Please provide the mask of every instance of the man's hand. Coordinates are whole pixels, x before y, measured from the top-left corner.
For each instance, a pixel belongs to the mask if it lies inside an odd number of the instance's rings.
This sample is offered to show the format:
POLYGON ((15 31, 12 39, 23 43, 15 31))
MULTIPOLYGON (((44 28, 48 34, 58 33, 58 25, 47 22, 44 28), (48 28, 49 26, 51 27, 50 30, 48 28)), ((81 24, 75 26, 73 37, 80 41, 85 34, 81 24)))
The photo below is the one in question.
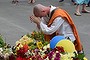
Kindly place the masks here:
POLYGON ((32 15, 31 17, 30 15, 30 19, 32 23, 33 22, 37 24, 37 25, 40 24, 40 18, 32 15))

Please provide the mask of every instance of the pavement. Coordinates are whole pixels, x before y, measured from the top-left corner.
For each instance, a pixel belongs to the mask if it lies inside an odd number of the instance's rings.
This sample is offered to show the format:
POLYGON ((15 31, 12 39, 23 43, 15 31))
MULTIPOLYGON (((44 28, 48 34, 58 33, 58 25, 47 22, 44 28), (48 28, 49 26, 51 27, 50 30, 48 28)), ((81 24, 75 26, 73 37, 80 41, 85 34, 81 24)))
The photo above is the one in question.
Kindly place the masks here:
MULTIPOLYGON (((31 23, 29 19, 29 16, 33 14, 32 11, 34 5, 39 3, 47 6, 49 5, 53 5, 61 8, 66 10, 71 16, 76 26, 79 33, 80 37, 83 47, 85 53, 87 58, 89 59, 87 60, 90 60, 90 14, 84 13, 80 13, 83 15, 81 16, 76 16, 74 15, 75 9, 75 5, 74 5, 68 0, 64 0, 66 1, 59 3, 61 2, 57 2, 60 0, 35 0, 37 1, 33 4, 28 4, 28 2, 27 4, 28 0, 19 0, 19 3, 16 5, 11 3, 12 0, 0 0, 0 33, 4 38, 5 42, 13 46, 14 44, 15 46, 15 42, 18 40, 24 35, 28 33, 30 33, 34 30, 38 30, 37 29, 34 23, 31 23)), ((90 10, 90 7, 87 7, 88 10, 90 10)), ((80 9, 81 11, 81 6, 80 9)))

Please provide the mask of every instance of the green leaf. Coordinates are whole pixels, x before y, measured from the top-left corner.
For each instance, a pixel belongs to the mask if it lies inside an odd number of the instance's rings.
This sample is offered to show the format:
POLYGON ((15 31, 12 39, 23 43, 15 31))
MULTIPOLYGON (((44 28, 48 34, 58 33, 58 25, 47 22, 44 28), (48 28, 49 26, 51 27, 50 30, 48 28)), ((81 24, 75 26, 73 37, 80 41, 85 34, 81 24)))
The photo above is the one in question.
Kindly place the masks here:
POLYGON ((0 47, 4 47, 5 44, 2 36, 0 34, 0 47))
POLYGON ((84 53, 79 53, 78 56, 79 59, 83 60, 84 56, 85 57, 84 53))

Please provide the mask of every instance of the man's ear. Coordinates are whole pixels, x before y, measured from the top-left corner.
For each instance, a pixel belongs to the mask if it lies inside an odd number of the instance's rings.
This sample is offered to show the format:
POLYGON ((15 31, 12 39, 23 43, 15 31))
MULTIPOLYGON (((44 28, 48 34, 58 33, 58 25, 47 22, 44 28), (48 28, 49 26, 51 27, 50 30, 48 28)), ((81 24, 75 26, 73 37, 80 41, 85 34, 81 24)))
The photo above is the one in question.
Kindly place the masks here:
POLYGON ((46 12, 47 10, 46 9, 42 9, 42 12, 46 12))
POLYGON ((45 10, 41 11, 44 12, 45 12, 45 10))

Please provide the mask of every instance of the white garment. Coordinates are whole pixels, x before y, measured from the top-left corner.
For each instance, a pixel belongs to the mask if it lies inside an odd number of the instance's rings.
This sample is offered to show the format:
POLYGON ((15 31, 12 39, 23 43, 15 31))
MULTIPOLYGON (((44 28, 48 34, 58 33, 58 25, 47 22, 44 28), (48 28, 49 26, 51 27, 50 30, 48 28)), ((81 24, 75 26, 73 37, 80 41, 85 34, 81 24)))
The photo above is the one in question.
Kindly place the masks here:
MULTIPOLYGON (((59 35, 63 35, 65 37, 69 37, 71 41, 74 41, 75 39, 74 35, 70 26, 67 21, 64 20, 60 17, 58 17, 55 19, 50 27, 47 26, 47 23, 49 19, 48 15, 47 17, 43 17, 41 20, 40 25, 42 31, 46 34, 50 35, 57 31, 59 35)), ((57 7, 51 6, 50 12, 51 14, 51 11, 55 9, 57 7)), ((50 15, 50 14, 49 13, 49 15, 50 15)))

